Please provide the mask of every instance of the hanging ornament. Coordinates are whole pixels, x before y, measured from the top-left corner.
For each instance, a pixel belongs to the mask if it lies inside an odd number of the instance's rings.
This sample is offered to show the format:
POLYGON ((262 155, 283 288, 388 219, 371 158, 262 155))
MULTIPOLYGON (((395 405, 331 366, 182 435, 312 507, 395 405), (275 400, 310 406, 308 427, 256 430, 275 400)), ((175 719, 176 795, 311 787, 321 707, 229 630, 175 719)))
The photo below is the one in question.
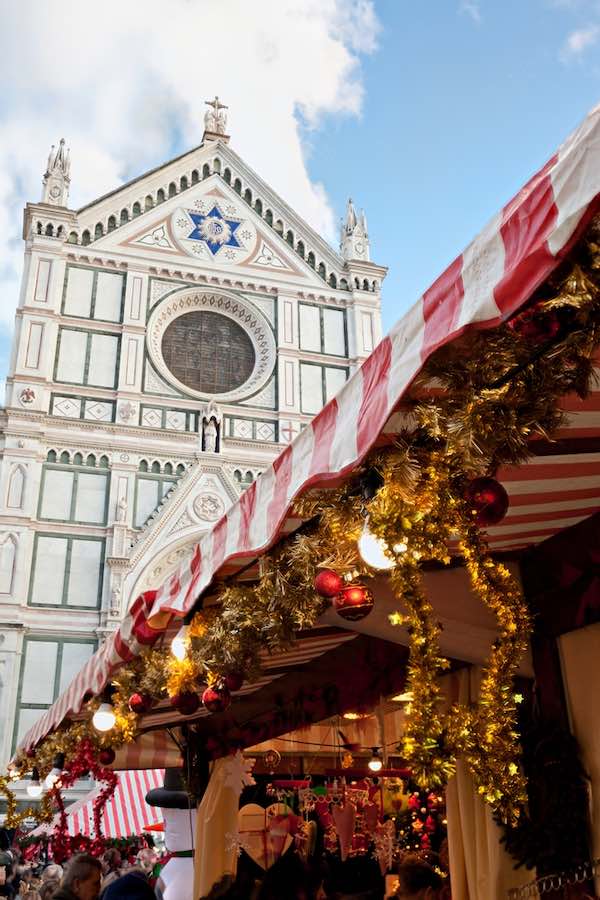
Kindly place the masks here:
POLYGON ((103 766, 107 766, 111 765, 114 761, 116 756, 115 751, 111 748, 103 748, 98 755, 98 759, 99 763, 103 766))
POLYGON ((474 514, 475 520, 481 527, 487 527, 499 523, 505 516, 509 506, 509 497, 504 487, 496 479, 489 477, 479 477, 472 480, 467 486, 465 493, 465 498, 474 514))
POLYGON ((202 701, 205 707, 209 712, 214 713, 223 712, 230 705, 231 701, 230 693, 225 684, 218 684, 212 687, 208 687, 202 694, 202 701))
POLYGON ((334 599, 333 604, 336 611, 341 617, 349 621, 357 621, 367 616, 371 611, 374 604, 374 600, 372 592, 365 586, 360 584, 351 584, 343 587, 339 593, 334 599))
POLYGON ((200 705, 200 700, 197 694, 189 691, 184 691, 172 697, 170 702, 175 709, 183 715, 187 716, 191 715, 197 711, 200 705))
POLYGON ((128 704, 130 710, 137 714, 143 714, 148 712, 152 708, 153 702, 152 697, 146 694, 136 692, 129 697, 128 704))
POLYGON ((273 774, 278 767, 281 761, 281 755, 276 749, 272 748, 265 752, 263 759, 264 765, 270 774, 273 774))
POLYGON ((326 598, 333 598, 341 591, 344 586, 344 580, 338 573, 331 569, 322 569, 316 575, 314 581, 314 588, 317 594, 326 598))
POLYGON ((510 330, 528 342, 534 344, 544 343, 553 339, 560 332, 561 324, 556 310, 545 310, 538 304, 527 309, 512 318, 507 324, 510 330))
POLYGON ((223 680, 226 687, 230 692, 235 692, 240 690, 244 682, 244 674, 241 672, 230 672, 224 676, 223 680))

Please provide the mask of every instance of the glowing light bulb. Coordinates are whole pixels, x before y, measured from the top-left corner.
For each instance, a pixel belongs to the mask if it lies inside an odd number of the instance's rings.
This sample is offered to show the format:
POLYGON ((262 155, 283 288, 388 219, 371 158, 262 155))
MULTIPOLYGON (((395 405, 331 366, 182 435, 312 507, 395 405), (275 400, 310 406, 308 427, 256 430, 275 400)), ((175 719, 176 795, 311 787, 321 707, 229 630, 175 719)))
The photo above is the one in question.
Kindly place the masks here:
POLYGON ((405 691, 392 697, 391 700, 395 702, 406 703, 410 703, 413 699, 413 693, 410 691, 405 691))
POLYGON ((34 799, 39 798, 42 794, 43 788, 41 783, 39 779, 39 775, 38 771, 35 767, 32 771, 31 779, 28 784, 26 789, 28 796, 34 799))
POLYGON ((116 716, 113 708, 111 704, 106 702, 102 702, 94 714, 92 719, 92 723, 95 729, 102 732, 110 731, 114 726, 116 722, 116 716))
POLYGON ((373 568, 384 570, 392 569, 396 564, 392 557, 389 556, 389 549, 385 541, 378 538, 369 530, 368 521, 366 518, 361 535, 358 541, 358 549, 361 557, 366 564, 373 568))
POLYGON ((187 626, 182 626, 171 642, 171 651, 176 658, 180 661, 184 660, 187 654, 187 626))
POLYGON ((408 544, 403 540, 393 545, 393 550, 397 553, 401 553, 406 552, 408 548, 408 544))
POLYGON ((45 785, 48 790, 52 789, 59 781, 62 774, 61 768, 54 767, 48 774, 45 779, 45 785))
POLYGON ((373 754, 371 758, 368 763, 369 770, 375 773, 381 771, 383 766, 383 762, 380 756, 378 748, 373 748, 373 754))

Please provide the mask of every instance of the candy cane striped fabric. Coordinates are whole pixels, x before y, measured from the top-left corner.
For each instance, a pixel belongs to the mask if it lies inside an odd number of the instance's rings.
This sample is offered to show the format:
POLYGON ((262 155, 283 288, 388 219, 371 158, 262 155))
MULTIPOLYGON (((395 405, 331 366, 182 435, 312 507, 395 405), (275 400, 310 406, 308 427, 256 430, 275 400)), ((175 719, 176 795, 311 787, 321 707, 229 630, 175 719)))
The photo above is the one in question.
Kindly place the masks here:
MULTIPOLYGON (((137 653, 141 643, 151 643, 173 617, 183 617, 219 571, 230 571, 262 554, 289 525, 290 506, 294 497, 310 486, 332 484, 354 469, 376 442, 399 400, 432 352, 467 330, 494 326, 513 314, 561 261, 600 205, 600 106, 595 108, 548 162, 497 215, 404 316, 336 396, 198 544, 192 559, 155 591, 139 596, 121 627, 92 658, 58 701, 27 733, 22 746, 31 747, 68 715, 81 709, 84 692, 98 693, 117 666, 137 653)), ((597 503, 598 491, 586 492, 593 474, 567 475, 567 461, 545 460, 546 474, 558 479, 557 493, 566 486, 568 508, 560 512, 549 508, 527 487, 534 469, 511 473, 511 497, 520 497, 506 522, 490 533, 502 547, 512 547, 533 535, 530 518, 535 518, 535 539, 571 522, 597 503)), ((597 434, 599 405, 582 408, 583 427, 597 434)))
MULTIPOLYGON (((118 838, 141 834, 148 826, 158 824, 163 821, 161 810, 157 807, 149 806, 145 801, 145 795, 151 789, 162 787, 164 780, 164 769, 153 769, 118 772, 119 781, 114 793, 106 805, 102 819, 102 832, 105 837, 118 838)), ((82 834, 88 836, 94 835, 93 809, 94 800, 103 787, 99 784, 93 791, 67 809, 68 830, 70 835, 82 834)), ((45 832, 50 833, 59 821, 56 815, 52 822, 38 827, 32 834, 36 835, 45 832)))

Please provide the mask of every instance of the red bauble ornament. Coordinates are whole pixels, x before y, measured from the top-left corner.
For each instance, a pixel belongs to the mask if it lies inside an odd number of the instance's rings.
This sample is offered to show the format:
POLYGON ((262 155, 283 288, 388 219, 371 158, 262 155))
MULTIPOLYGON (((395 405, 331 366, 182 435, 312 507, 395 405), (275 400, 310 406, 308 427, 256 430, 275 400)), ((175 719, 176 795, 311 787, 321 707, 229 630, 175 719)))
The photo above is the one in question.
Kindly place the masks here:
POLYGON ((146 694, 136 692, 131 695, 128 702, 129 709, 136 714, 143 714, 147 712, 151 709, 153 702, 151 697, 146 694))
POLYGON ((216 713, 224 711, 230 705, 231 701, 230 693, 225 684, 212 687, 208 687, 202 694, 202 701, 207 710, 212 713, 216 713))
POLYGON ((343 587, 342 589, 333 600, 333 605, 337 613, 343 618, 349 621, 357 621, 367 616, 372 610, 374 603, 374 598, 372 593, 366 586, 359 584, 350 584, 343 587))
POLYGON ((111 748, 105 748, 100 751, 98 755, 98 759, 99 763, 103 766, 107 766, 111 765, 114 761, 116 756, 115 751, 111 748))
POLYGON ((183 715, 187 716, 191 715, 197 711, 200 705, 200 700, 197 694, 192 692, 183 692, 172 697, 170 702, 175 709, 183 715))
POLYGON ((512 331, 528 342, 534 344, 544 343, 553 339, 560 331, 561 323, 556 311, 552 310, 546 311, 537 306, 533 306, 513 317, 507 324, 512 331))
POLYGON ((343 588, 345 583, 343 579, 338 573, 331 569, 322 569, 316 575, 314 581, 314 588, 317 594, 323 597, 332 598, 339 594, 343 588))
POLYGON ((484 528, 499 523, 505 516, 509 506, 509 498, 505 489, 496 479, 489 477, 481 477, 471 480, 466 489, 465 498, 474 514, 476 522, 484 528))
POLYGON ((227 674, 226 674, 223 680, 226 687, 230 692, 235 692, 240 690, 244 682, 244 677, 243 673, 239 672, 232 672, 227 674))

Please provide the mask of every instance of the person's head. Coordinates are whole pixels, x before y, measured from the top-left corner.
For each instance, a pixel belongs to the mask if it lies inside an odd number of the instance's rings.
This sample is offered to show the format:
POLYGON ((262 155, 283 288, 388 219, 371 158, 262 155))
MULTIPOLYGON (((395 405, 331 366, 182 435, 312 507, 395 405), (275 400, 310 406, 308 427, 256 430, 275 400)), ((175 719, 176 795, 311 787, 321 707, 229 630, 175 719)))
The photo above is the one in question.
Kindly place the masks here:
POLYGON ((62 878, 63 872, 62 866, 58 864, 54 863, 49 865, 43 870, 42 875, 42 882, 45 882, 49 880, 58 881, 62 878))
POLYGON ((147 873, 151 872, 158 858, 156 852, 152 849, 148 848, 144 848, 137 853, 136 860, 136 865, 147 873))
POLYGON ((40 898, 40 900, 52 900, 55 893, 59 888, 60 884, 59 880, 48 879, 43 881, 38 890, 40 898))
POLYGON ((438 892, 442 885, 442 880, 439 874, 428 864, 417 859, 407 859, 398 867, 398 878, 399 884, 394 896, 403 900, 435 900, 438 896, 438 892))
POLYGON ((115 848, 111 848, 106 850, 102 858, 102 866, 104 874, 108 874, 109 872, 118 870, 121 866, 122 860, 120 852, 115 848))
POLYGON ((155 896, 154 890, 150 886, 143 872, 139 870, 132 869, 114 881, 108 886, 103 894, 103 900, 154 900, 155 896))
POLYGON ((61 885, 70 889, 73 894, 80 900, 97 900, 100 891, 102 876, 102 865, 98 859, 88 854, 77 854, 68 863, 64 873, 61 885))

